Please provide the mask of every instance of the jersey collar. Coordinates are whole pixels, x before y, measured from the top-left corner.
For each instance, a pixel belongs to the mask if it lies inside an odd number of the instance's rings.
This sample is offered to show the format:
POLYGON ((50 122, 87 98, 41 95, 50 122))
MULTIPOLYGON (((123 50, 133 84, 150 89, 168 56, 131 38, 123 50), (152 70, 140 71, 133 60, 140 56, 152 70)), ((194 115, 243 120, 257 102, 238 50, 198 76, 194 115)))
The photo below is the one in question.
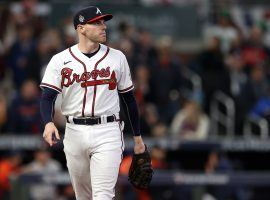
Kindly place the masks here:
POLYGON ((76 45, 72 46, 71 49, 75 56, 85 63, 89 63, 87 62, 92 61, 96 62, 103 57, 103 56, 106 51, 106 46, 102 44, 100 44, 100 47, 97 53, 91 57, 90 58, 85 55, 79 50, 78 45, 77 43, 76 45))

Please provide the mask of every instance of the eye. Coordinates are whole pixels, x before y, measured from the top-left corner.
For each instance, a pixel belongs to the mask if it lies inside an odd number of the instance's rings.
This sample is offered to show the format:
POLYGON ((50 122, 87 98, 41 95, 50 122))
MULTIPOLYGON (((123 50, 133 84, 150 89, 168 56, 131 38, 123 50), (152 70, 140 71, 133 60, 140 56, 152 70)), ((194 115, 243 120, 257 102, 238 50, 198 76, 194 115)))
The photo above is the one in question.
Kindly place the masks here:
POLYGON ((92 23, 94 25, 101 25, 103 23, 101 21, 97 21, 92 23))

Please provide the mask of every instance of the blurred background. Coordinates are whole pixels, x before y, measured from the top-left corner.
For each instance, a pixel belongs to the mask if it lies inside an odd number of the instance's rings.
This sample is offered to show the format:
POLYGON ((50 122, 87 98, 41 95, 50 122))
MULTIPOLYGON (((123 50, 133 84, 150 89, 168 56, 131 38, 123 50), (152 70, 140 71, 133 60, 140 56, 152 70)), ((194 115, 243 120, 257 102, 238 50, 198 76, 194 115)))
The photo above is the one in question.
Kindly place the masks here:
MULTIPOLYGON (((133 189, 127 181, 127 175, 133 148, 132 134, 128 123, 124 129, 126 147, 116 190, 116 199, 123 200, 270 200, 270 146, 269 133, 270 111, 270 2, 266 0, 103 0, 76 1, 68 0, 23 0, 19 1, 1 0, 0 5, 0 199, 23 200, 75 200, 67 171, 62 142, 50 149, 42 140, 43 125, 39 113, 39 105, 40 93, 39 84, 45 68, 52 55, 76 43, 77 39, 72 22, 72 16, 80 8, 90 5, 99 6, 103 11, 114 14, 114 19, 108 22, 108 45, 124 52, 129 62, 135 87, 135 93, 141 116, 141 128, 145 142, 149 146, 155 171, 150 191, 138 191, 133 189)), ((65 120, 58 109, 62 99, 57 99, 55 120, 63 139, 65 124, 65 120)))

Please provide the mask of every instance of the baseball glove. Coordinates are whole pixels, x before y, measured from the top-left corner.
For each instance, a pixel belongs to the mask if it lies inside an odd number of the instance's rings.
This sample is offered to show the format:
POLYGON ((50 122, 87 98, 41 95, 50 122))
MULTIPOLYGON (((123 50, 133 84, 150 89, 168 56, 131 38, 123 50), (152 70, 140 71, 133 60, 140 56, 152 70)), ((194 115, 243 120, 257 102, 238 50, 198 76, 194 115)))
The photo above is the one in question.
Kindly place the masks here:
POLYGON ((145 151, 146 152, 139 154, 134 154, 132 158, 132 162, 129 170, 128 179, 129 181, 135 188, 140 189, 147 189, 149 186, 152 179, 153 172, 150 155, 146 146, 145 151))

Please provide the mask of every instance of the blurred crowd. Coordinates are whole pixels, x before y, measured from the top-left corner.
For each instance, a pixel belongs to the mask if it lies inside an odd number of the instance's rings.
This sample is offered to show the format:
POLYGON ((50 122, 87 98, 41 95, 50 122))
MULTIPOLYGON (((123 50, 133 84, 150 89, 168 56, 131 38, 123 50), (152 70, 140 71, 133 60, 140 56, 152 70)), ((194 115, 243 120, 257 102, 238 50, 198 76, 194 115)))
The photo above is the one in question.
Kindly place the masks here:
MULTIPOLYGON (((236 134, 242 135, 245 121, 250 117, 255 118, 263 118, 270 122, 270 90, 269 86, 270 66, 270 50, 264 41, 266 30, 264 24, 250 20, 244 31, 233 19, 228 11, 218 13, 208 25, 203 30, 203 40, 206 44, 197 52, 179 52, 175 48, 173 39, 169 36, 154 38, 147 29, 136 27, 126 21, 119 22, 117 31, 110 40, 110 31, 107 44, 124 52, 129 63, 135 87, 135 93, 141 117, 141 129, 143 135, 158 138, 174 137, 180 140, 204 140, 210 136, 211 124, 211 103, 217 91, 220 91, 233 100, 235 107, 235 125, 234 130, 236 134), (190 80, 197 77, 199 85, 190 80)), ((41 3, 36 0, 23 0, 12 4, 0 4, 0 133, 13 134, 41 134, 43 126, 39 112, 40 91, 39 86, 44 69, 52 56, 56 53, 76 43, 77 39, 73 28, 71 16, 61 20, 61 27, 50 27, 47 19, 50 14, 50 6, 45 3, 41 3)), ((16 152, 8 153, 0 163, 0 169, 6 172, 0 174, 0 199, 9 188, 7 181, 9 173, 17 173, 42 172, 56 173, 64 168, 64 164, 52 159, 50 153, 43 149, 34 153, 31 162, 21 166, 21 161, 16 152)), ((165 169, 173 167, 166 162, 166 150, 156 146, 152 151, 154 168, 165 169)), ((201 169, 209 173, 220 168, 218 153, 212 151, 201 169)), ((50 186, 35 185, 31 190, 34 199, 42 199, 42 197, 34 197, 40 194, 40 186, 45 194, 55 194, 50 186)), ((55 113, 55 120, 62 133, 65 126, 65 121, 58 106, 55 113)), ((66 199, 73 198, 72 190, 69 186, 61 188, 60 194, 65 194, 61 198, 66 199)), ((119 171, 123 174, 127 173, 129 159, 128 155, 123 162, 123 168, 119 171)), ((220 158, 220 163, 227 170, 231 170, 232 166, 220 158)), ((149 194, 137 194, 149 199, 149 194)))
MULTIPOLYGON (((244 32, 234 22, 229 12, 224 11, 217 14, 212 22, 204 28, 203 40, 206 44, 197 52, 179 52, 175 48, 173 39, 169 36, 163 36, 155 39, 147 29, 133 26, 126 21, 119 21, 116 33, 112 33, 113 39, 107 41, 109 46, 122 50, 127 57, 130 66, 135 87, 135 91, 141 116, 141 128, 144 135, 157 137, 172 136, 187 139, 206 139, 209 135, 211 116, 211 103, 217 91, 220 91, 233 100, 235 109, 234 123, 235 122, 234 132, 240 136, 243 132, 244 122, 250 117, 269 119, 269 48, 264 42, 265 27, 260 23, 250 23, 249 29, 244 32), (196 76, 199 81, 197 85, 193 80, 196 76)), ((77 39, 72 24, 72 16, 61 19, 62 27, 50 27, 47 17, 50 13, 50 7, 39 3, 35 0, 25 0, 10 6, 2 5, 0 20, 1 27, 0 36, 0 61, 1 65, 0 72, 0 108, 1 112, 0 121, 0 132, 23 133, 39 134, 43 128, 39 113, 39 103, 40 91, 38 86, 47 63, 54 54, 76 43, 77 39)), ((60 127, 64 127, 65 123, 58 108, 56 112, 56 121, 60 127)))

